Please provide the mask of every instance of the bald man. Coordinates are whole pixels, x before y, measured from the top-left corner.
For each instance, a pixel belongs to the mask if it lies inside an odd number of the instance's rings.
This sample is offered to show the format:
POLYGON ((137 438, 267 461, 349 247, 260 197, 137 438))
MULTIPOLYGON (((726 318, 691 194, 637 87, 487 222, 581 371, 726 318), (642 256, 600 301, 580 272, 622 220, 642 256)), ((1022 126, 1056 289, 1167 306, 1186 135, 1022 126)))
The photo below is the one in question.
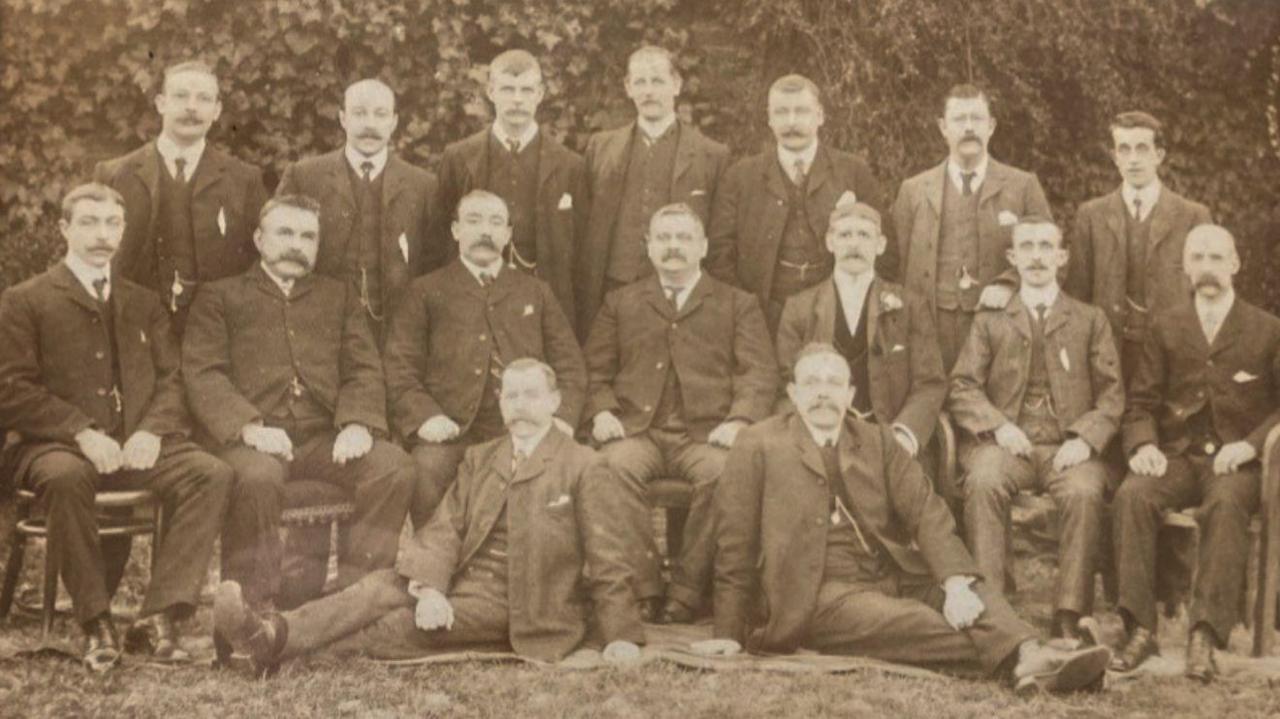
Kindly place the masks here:
POLYGON ((1221 227, 1204 223, 1189 231, 1181 261, 1193 291, 1192 301, 1170 306, 1152 320, 1129 390, 1129 402, 1121 430, 1130 472, 1114 497, 1113 527, 1119 589, 1119 609, 1126 627, 1126 642, 1116 657, 1116 670, 1131 670, 1159 651, 1156 642, 1155 578, 1156 542, 1162 512, 1199 504, 1199 560, 1189 614, 1190 634, 1186 666, 1186 676, 1208 683, 1216 672, 1212 650, 1223 647, 1238 620, 1249 545, 1248 524, 1260 501, 1260 457, 1267 434, 1280 420, 1280 319, 1236 297, 1232 282, 1241 265, 1232 235, 1221 227))
POLYGON ((428 238, 436 213, 437 180, 434 174, 409 163, 391 152, 390 141, 398 123, 394 91, 378 79, 364 79, 347 86, 338 118, 347 136, 344 148, 299 161, 285 170, 276 195, 306 195, 321 202, 320 246, 316 269, 319 273, 353 282, 359 291, 360 301, 381 346, 385 322, 410 280, 442 265, 449 249, 436 247, 428 238))

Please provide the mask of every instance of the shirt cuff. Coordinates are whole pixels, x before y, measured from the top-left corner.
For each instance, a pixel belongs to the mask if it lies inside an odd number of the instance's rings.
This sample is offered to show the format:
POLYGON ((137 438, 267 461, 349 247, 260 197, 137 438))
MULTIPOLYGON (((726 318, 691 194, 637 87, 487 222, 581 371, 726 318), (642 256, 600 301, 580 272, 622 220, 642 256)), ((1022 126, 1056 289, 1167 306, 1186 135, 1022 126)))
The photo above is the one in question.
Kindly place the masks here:
POLYGON ((421 600, 427 594, 432 591, 436 591, 430 586, 422 582, 415 580, 409 580, 407 588, 407 592, 416 599, 421 600))
POLYGON ((905 438, 908 442, 908 450, 913 457, 917 455, 919 450, 919 442, 913 431, 908 427, 901 423, 894 423, 892 428, 896 436, 900 438, 905 438))

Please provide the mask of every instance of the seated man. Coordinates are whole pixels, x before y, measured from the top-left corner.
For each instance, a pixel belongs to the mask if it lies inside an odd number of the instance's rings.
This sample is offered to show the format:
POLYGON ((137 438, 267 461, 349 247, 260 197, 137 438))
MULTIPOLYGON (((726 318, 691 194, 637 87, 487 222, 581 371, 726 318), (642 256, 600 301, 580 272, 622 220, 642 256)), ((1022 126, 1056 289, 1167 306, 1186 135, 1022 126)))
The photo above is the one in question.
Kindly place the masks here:
POLYGON ((49 559, 72 598, 74 613, 87 638, 84 662, 91 670, 107 670, 119 661, 119 643, 110 616, 110 600, 128 557, 129 542, 99 541, 95 497, 98 490, 150 490, 166 506, 169 532, 156 546, 150 585, 129 643, 148 650, 158 659, 185 659, 173 621, 189 616, 196 605, 232 481, 231 469, 187 440, 190 428, 179 375, 178 353, 165 308, 155 293, 118 275, 111 264, 125 229, 123 201, 118 192, 98 183, 74 187, 63 199, 60 229, 69 249, 63 263, 6 291, 0 299, 0 427, 22 434, 16 454, 15 481, 35 492, 46 514, 49 559))
POLYGON ((604 646, 605 659, 635 658, 644 635, 627 580, 628 569, 620 543, 608 524, 617 511, 618 487, 601 458, 552 426, 560 398, 553 369, 539 361, 524 357, 508 364, 501 378, 501 411, 509 434, 468 448, 457 478, 431 520, 403 550, 397 569, 375 572, 347 589, 283 614, 259 615, 247 605, 236 582, 224 582, 218 589, 214 609, 215 628, 260 670, 332 644, 332 651, 362 653, 384 658, 406 658, 444 649, 497 645, 534 659, 557 662, 582 645, 604 646))
POLYGON ((948 409, 962 433, 960 456, 963 468, 964 514, 968 545, 984 577, 991 583, 1007 582, 1010 502, 1020 488, 1048 491, 1061 516, 1053 633, 1058 636, 1082 640, 1078 620, 1091 614, 1097 558, 1101 550, 1108 470, 1101 456, 1118 429, 1125 402, 1117 350, 1105 312, 1060 293, 1055 273, 1068 261, 1060 230, 1050 221, 1024 220, 1014 227, 1008 258, 1020 276, 1020 291, 1004 309, 979 312, 954 367, 948 409))
POLYGON ((799 647, 915 664, 976 663, 989 673, 1011 676, 1016 689, 1076 690, 1098 682, 1111 656, 1105 646, 1070 651, 1037 641, 1034 630, 1017 616, 1002 595, 979 576, 978 568, 956 534, 951 514, 889 428, 848 417, 853 393, 848 365, 833 345, 811 344, 798 353, 788 393, 797 411, 770 418, 744 431, 731 451, 723 472, 734 480, 719 482, 715 497, 718 545, 715 586, 715 639, 694 644, 698 652, 729 655, 743 650, 786 654, 799 647))
POLYGON ((414 476, 410 458, 394 444, 373 435, 386 432, 385 393, 381 361, 366 316, 353 288, 338 280, 314 273, 318 243, 318 203, 303 196, 281 196, 266 202, 254 238, 262 259, 244 274, 207 284, 193 303, 184 340, 183 369, 190 405, 220 457, 235 469, 237 480, 222 537, 223 575, 243 583, 254 605, 300 602, 321 588, 281 582, 280 519, 285 482, 307 478, 337 484, 350 489, 356 509, 338 561, 339 584, 348 585, 371 570, 393 566, 414 476))
POLYGON ((646 619, 683 622, 691 620, 710 584, 714 551, 711 499, 727 452, 741 428, 768 415, 776 394, 777 371, 762 312, 754 296, 703 274, 699 265, 707 249, 701 218, 686 204, 673 204, 655 211, 646 234, 647 254, 657 273, 609 293, 596 317, 585 348, 589 374, 588 399, 593 435, 627 490, 625 515, 618 521, 633 556, 636 595, 646 619), (646 484, 665 473, 676 475, 694 485, 679 558, 673 558, 672 582, 662 614, 657 612, 662 590, 646 484))
POLYGON ((1222 227, 1205 224, 1192 229, 1186 238, 1182 265, 1194 289, 1194 300, 1156 315, 1148 332, 1136 371, 1129 384, 1130 400, 1123 422, 1123 443, 1131 471, 1115 495, 1112 512, 1120 607, 1128 638, 1116 659, 1116 669, 1129 671, 1157 652, 1155 593, 1156 540, 1163 512, 1199 504, 1199 559, 1189 611, 1190 637, 1185 668, 1188 676, 1208 683, 1216 673, 1212 649, 1225 647, 1239 614, 1249 550, 1249 523, 1260 499, 1260 456, 1268 433, 1280 422, 1280 319, 1236 297, 1232 285, 1240 264, 1233 237, 1222 227))

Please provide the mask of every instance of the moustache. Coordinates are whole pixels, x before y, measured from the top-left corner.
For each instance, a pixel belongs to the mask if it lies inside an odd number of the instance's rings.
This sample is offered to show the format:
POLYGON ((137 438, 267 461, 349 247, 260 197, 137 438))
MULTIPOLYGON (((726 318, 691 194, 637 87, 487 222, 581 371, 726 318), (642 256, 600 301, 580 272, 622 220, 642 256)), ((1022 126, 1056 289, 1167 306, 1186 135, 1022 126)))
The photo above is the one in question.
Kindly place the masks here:
POLYGON ((1040 262, 1032 262, 1028 267, 1029 270, 1044 270, 1048 269, 1044 263, 1040 262))
POLYGON ((381 140, 382 136, 379 132, 372 130, 366 130, 361 132, 357 136, 358 139, 381 140))
POLYGON ((669 249, 662 254, 661 260, 664 261, 671 259, 687 260, 686 256, 681 250, 669 249))
POLYGON ((95 244, 86 248, 86 251, 91 253, 102 252, 111 252, 115 250, 110 244, 106 244, 98 243, 100 244, 95 244))
POLYGON ((307 256, 300 251, 288 250, 280 253, 271 259, 273 263, 292 262, 309 269, 311 267, 311 263, 307 256))
POLYGON ((1195 279, 1194 286, 1197 290, 1203 287, 1210 287, 1218 289, 1222 289, 1223 285, 1219 278, 1211 274, 1202 274, 1195 279))
POLYGON ((495 242, 491 239, 487 237, 482 237, 475 240, 470 247, 475 248, 484 248, 494 252, 498 252, 498 248, 495 242))
POLYGON ((808 411, 814 411, 822 409, 826 409, 837 412, 841 410, 840 406, 836 401, 824 398, 812 400, 807 407, 808 411))
POLYGON ((981 141, 979 137, 974 133, 970 132, 966 132, 964 136, 961 138, 961 142, 971 141, 980 143, 981 141))
POLYGON ((190 123, 197 124, 203 121, 201 117, 195 114, 189 113, 184 115, 179 119, 184 123, 190 123))
POLYGON ((799 139, 807 137, 807 133, 798 129, 786 129, 781 133, 783 138, 794 138, 799 139))
POLYGON ((857 260, 870 261, 870 258, 864 255, 864 253, 856 251, 849 251, 841 254, 839 257, 840 260, 857 260))

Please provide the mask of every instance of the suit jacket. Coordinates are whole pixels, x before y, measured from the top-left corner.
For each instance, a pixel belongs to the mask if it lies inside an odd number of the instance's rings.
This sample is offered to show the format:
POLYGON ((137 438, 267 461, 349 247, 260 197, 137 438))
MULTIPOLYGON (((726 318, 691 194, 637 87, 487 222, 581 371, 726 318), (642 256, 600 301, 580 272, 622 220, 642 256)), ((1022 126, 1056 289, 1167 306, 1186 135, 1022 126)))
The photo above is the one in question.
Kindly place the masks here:
MULTIPOLYGON (((576 286, 578 293, 578 329, 584 337, 603 301, 606 269, 608 264, 623 196, 628 166, 636 125, 634 121, 622 127, 597 133, 589 139, 585 156, 592 201, 586 232, 577 252, 576 286)), ((709 223, 711 206, 721 177, 728 163, 729 152, 727 147, 706 137, 692 124, 680 122, 671 182, 670 202, 685 202, 698 213, 705 225, 709 223)))
POLYGON ((688 435, 701 443, 717 425, 726 420, 758 421, 769 414, 777 391, 778 370, 761 309, 755 298, 704 273, 678 313, 671 307, 655 274, 609 293, 591 331, 585 350, 589 375, 588 419, 605 409, 617 415, 629 437, 647 430, 652 422, 662 393, 669 365, 678 375, 688 435))
MULTIPOLYGON (((590 208, 590 196, 583 158, 550 137, 540 128, 540 152, 538 160, 538 199, 535 210, 537 265, 534 275, 549 284, 566 317, 576 318, 575 255, 585 231, 590 208)), ((450 231, 459 200, 472 189, 491 189, 487 184, 491 127, 487 127, 477 133, 447 146, 441 159, 440 174, 438 241, 456 251, 456 243, 450 231)))
POLYGON ((517 654, 545 661, 559 661, 587 640, 644 642, 644 634, 630 586, 626 548, 615 533, 603 529, 621 510, 615 481, 601 458, 593 451, 553 428, 513 475, 511 438, 502 437, 468 448, 455 481, 432 518, 401 551, 397 569, 404 576, 447 594, 454 581, 467 567, 492 531, 505 504, 507 521, 508 589, 511 645, 517 654), (602 636, 589 638, 588 624, 602 636))
MULTIPOLYGON (((1062 433, 1081 438, 1100 454, 1116 433, 1126 404, 1116 345, 1104 311, 1060 293, 1046 316, 1044 332, 1045 358, 1052 402, 1062 433)), ((1014 297, 1003 310, 982 311, 976 315, 972 329, 952 371, 948 408, 955 423, 973 437, 992 432, 1006 422, 1017 423, 1030 377, 1032 324, 1030 312, 1019 295, 1014 297)))
MULTIPOLYGON (((1107 195, 1087 201, 1079 208, 1068 239, 1069 263, 1063 288, 1072 296, 1105 309, 1115 335, 1122 336, 1130 309, 1127 301, 1128 249, 1126 226, 1128 212, 1119 187, 1107 195)), ((1149 250, 1146 260, 1146 303, 1149 308, 1163 308, 1186 302, 1193 291, 1181 266, 1186 234, 1197 225, 1210 222, 1210 214, 1206 206, 1187 200, 1164 185, 1159 199, 1151 210, 1149 250)))
MULTIPOLYGON (((900 281, 909 292, 924 298, 931 313, 936 313, 936 297, 938 257, 941 233, 943 182, 951 182, 945 161, 902 182, 891 211, 897 240, 888 243, 883 263, 887 277, 900 281)), ((1010 166, 991 158, 979 194, 978 225, 978 268, 974 278, 980 287, 997 280, 1017 284, 1017 274, 1011 270, 1005 252, 1011 245, 1012 224, 1009 220, 1034 214, 1051 220, 1051 211, 1038 179, 1034 174, 1010 166)))
MULTIPOLYGON (((438 183, 434 174, 391 154, 382 172, 380 259, 382 306, 390 314, 410 280, 442 265, 451 252, 450 245, 440 246, 431 235, 439 210, 437 206, 438 183)), ((353 234, 357 203, 350 177, 349 164, 342 148, 322 155, 301 160, 286 168, 276 194, 300 194, 309 196, 321 203, 320 246, 315 269, 320 273, 346 281, 350 271, 345 265, 348 244, 353 234)))
MULTIPOLYGON (((735 639, 751 650, 788 653, 803 641, 822 581, 829 519, 828 489, 826 475, 820 451, 798 414, 777 415, 742 431, 729 453, 723 476, 732 479, 717 484, 714 502, 718 540, 715 579, 715 637, 735 639)), ((951 514, 915 461, 899 446, 889 428, 848 417, 838 445, 843 479, 862 533, 870 535, 903 573, 929 576, 938 581, 954 575, 980 575, 974 561, 957 535, 951 514)))
MULTIPOLYGON (((888 425, 901 424, 910 429, 922 449, 928 444, 946 395, 947 386, 932 318, 918 299, 908 297, 901 286, 875 278, 867 293, 868 386, 857 391, 869 393, 872 411, 877 421, 888 425), (889 297, 897 298, 897 306, 890 308, 884 304, 889 297)), ((782 313, 777 336, 777 354, 783 384, 791 382, 795 357, 810 342, 834 343, 836 322, 846 322, 834 281, 825 281, 789 298, 782 313)))
MULTIPOLYGON (((210 281, 242 273, 258 257, 252 236, 258 225, 258 215, 267 197, 260 169, 207 144, 192 178, 192 212, 194 248, 199 282, 210 281)), ((157 255, 167 251, 156 246, 161 172, 165 172, 162 159, 153 141, 126 155, 99 163, 94 169, 94 180, 115 188, 124 198, 126 228, 113 265, 122 276, 155 290, 167 298, 172 278, 159 277, 157 255)))
MULTIPOLYGON (((110 345, 95 301, 66 265, 62 263, 0 294, 0 427, 20 433, 24 439, 18 450, 16 477, 21 479, 33 458, 55 449, 76 448, 75 434, 91 426, 106 428, 112 423, 115 403, 110 345)), ((169 328, 169 315, 154 292, 117 275, 112 278, 110 302, 120 369, 119 386, 123 408, 121 441, 140 429, 170 440, 183 438, 190 432, 189 418, 180 380, 178 349, 169 328)))
POLYGON ((213 442, 223 445, 237 441, 244 424, 260 419, 283 399, 297 376, 308 393, 331 413, 335 430, 351 423, 361 424, 376 432, 386 432, 386 398, 381 361, 366 316, 351 285, 314 272, 296 281, 288 298, 258 264, 243 274, 207 285, 198 295, 192 307, 183 344, 183 376, 193 412, 213 442))
POLYGON ((465 433, 477 415, 492 352, 496 349, 503 365, 526 356, 544 361, 555 370, 562 401, 557 415, 574 427, 578 423, 586 388, 586 367, 571 325, 545 282, 508 267, 499 272, 488 294, 459 259, 411 283, 390 327, 383 353, 394 428, 407 441, 413 441, 422 422, 440 413, 455 421, 465 433))
POLYGON ((1212 344, 1207 342, 1192 302, 1185 302, 1157 315, 1149 328, 1138 367, 1129 385, 1129 404, 1124 418, 1123 439, 1126 456, 1148 442, 1157 444, 1166 454, 1182 454, 1189 446, 1187 419, 1207 407, 1211 414, 1214 429, 1222 442, 1249 441, 1261 457, 1267 434, 1280 420, 1280 318, 1242 300, 1237 295, 1212 344))
MULTIPOLYGON (((717 278, 737 285, 758 296, 767 307, 787 215, 788 179, 780 170, 775 145, 765 151, 740 160, 729 169, 716 193, 709 230, 709 250, 704 265, 717 278)), ((808 176, 806 206, 811 229, 821 243, 825 237, 829 216, 839 200, 847 193, 873 206, 883 214, 885 207, 881 186, 862 157, 820 144, 808 176)))

